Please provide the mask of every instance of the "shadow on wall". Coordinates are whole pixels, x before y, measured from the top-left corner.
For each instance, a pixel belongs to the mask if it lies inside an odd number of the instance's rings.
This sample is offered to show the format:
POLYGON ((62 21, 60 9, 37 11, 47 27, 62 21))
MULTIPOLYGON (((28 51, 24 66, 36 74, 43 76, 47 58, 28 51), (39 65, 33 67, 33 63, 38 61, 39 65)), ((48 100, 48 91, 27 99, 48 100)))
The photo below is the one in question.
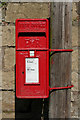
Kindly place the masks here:
POLYGON ((16 120, 22 118, 22 119, 33 120, 41 120, 42 106, 42 99, 20 99, 16 98, 15 101, 16 104, 15 109, 15 116, 16 120))

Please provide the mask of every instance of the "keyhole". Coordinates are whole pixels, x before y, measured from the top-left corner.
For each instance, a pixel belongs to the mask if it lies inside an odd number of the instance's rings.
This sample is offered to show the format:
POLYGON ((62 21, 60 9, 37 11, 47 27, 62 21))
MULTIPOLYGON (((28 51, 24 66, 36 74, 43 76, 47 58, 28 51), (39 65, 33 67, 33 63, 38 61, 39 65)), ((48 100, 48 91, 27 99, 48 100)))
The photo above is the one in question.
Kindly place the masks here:
POLYGON ((24 74, 24 72, 21 73, 24 74))

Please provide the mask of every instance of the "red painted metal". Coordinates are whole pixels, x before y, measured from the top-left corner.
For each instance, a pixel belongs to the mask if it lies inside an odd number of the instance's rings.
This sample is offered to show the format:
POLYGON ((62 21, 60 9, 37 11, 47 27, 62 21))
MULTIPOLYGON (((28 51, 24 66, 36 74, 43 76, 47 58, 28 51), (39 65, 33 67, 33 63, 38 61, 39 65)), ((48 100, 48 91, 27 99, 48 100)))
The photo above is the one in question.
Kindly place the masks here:
MULTIPOLYGON (((36 51, 41 50, 39 51, 43 50, 51 52, 72 52, 74 50, 72 49, 53 49, 41 48, 27 48, 29 49, 25 48, 25 50, 30 50, 28 51, 33 50, 35 51, 36 49, 36 51)), ((17 50, 24 50, 24 48, 19 48, 21 49, 17 48, 17 50)))
POLYGON ((59 87, 49 88, 49 90, 56 90, 67 89, 74 87, 72 84, 71 86, 61 87, 59 87))
POLYGON ((72 52, 74 50, 72 49, 49 49, 50 52, 53 52, 51 51, 56 52, 72 52))
POLYGON ((16 22, 16 96, 19 98, 48 98, 49 96, 49 24, 47 19, 17 19, 16 22), (39 62, 39 82, 37 83, 27 83, 25 82, 26 78, 26 67, 25 59, 27 58, 38 58, 39 62), (32 56, 30 56, 30 51, 34 51, 34 55, 32 56))
MULTIPOLYGON (((49 49, 49 23, 47 19, 17 19, 16 22, 16 96, 19 98, 48 98, 49 96, 49 92, 50 90, 65 89, 72 88, 73 86, 62 87, 58 87, 50 88, 49 85, 49 52, 71 52, 74 50, 70 49, 49 49), (26 62, 25 60, 29 58, 38 58, 39 64, 38 62, 39 72, 39 81, 36 83, 32 82, 28 83, 26 83, 26 75, 27 77, 26 68, 26 62), (30 54, 31 51, 34 51, 34 55, 32 57, 30 54)), ((33 76, 32 77, 33 79, 33 76)))
POLYGON ((34 49, 32 48, 36 49, 40 49, 42 48, 47 49, 45 48, 49 49, 49 42, 48 38, 49 40, 49 34, 48 36, 49 32, 49 24, 47 19, 17 19, 16 22, 16 37, 17 35, 16 40, 16 50, 21 50, 34 49), (35 37, 34 35, 35 33, 35 37))

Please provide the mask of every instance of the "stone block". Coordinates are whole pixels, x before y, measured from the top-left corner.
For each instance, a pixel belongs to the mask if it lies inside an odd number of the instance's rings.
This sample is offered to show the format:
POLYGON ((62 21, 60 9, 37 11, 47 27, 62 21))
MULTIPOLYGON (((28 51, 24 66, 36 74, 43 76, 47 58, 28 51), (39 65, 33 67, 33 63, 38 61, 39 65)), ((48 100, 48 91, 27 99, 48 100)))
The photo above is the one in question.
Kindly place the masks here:
POLYGON ((0 69, 0 89, 2 89, 2 71, 0 69))
POLYGON ((11 120, 16 120, 15 119, 15 112, 4 112, 2 113, 2 117, 3 119, 1 120, 3 120, 7 119, 8 118, 10 120, 11 117, 11 120), (4 118, 5 118, 6 119, 4 119, 4 118), (12 118, 13 118, 14 119, 12 119, 12 118))
POLYGON ((0 120, 2 120, 2 113, 0 113, 0 120))
MULTIPOLYGON (((3 118, 2 117, 2 100, 0 100, 0 118, 3 118)), ((0 119, 0 120, 1 120, 2 119, 0 119)))
POLYGON ((2 8, 0 8, 0 24, 2 21, 2 8))
MULTIPOLYGON (((78 89, 80 92, 80 72, 78 75, 78 89)), ((80 69, 79 68, 79 70, 80 70, 80 69)))
POLYGON ((78 29, 78 41, 79 51, 79 55, 80 53, 80 26, 78 29))
POLYGON ((2 94, 2 111, 5 112, 11 112, 15 111, 15 93, 12 91, 3 91, 2 94))
POLYGON ((74 102, 76 101, 78 104, 78 91, 71 91, 71 101, 74 102))
POLYGON ((78 45, 78 26, 72 26, 72 47, 77 47, 78 45))
POLYGON ((78 15, 76 11, 77 11, 76 3, 73 3, 72 6, 73 9, 72 14, 72 18, 73 20, 77 18, 78 15))
POLYGON ((2 46, 15 46, 15 26, 5 25, 7 26, 2 26, 2 46))
POLYGON ((2 75, 2 88, 5 89, 13 89, 14 91, 15 87, 15 76, 14 71, 11 71, 5 72, 3 70, 2 75))
POLYGON ((0 48, 0 70, 2 70, 2 48, 0 48))
POLYGON ((0 48, 2 45, 2 36, 0 36, 0 48))
POLYGON ((78 114, 79 112, 78 116, 80 117, 80 90, 78 93, 78 114))
POLYGON ((72 101, 71 102, 71 115, 72 117, 76 117, 77 119, 78 115, 78 104, 79 106, 78 99, 78 92, 72 92, 71 95, 72 93, 71 97, 72 101))
POLYGON ((0 26, 0 36, 2 36, 2 26, 0 26))
POLYGON ((78 73, 76 72, 72 72, 72 84, 75 86, 70 90, 74 91, 78 91, 78 73))
POLYGON ((74 71, 78 72, 78 48, 74 49, 74 51, 72 53, 72 71, 74 71))
POLYGON ((78 26, 78 17, 79 19, 77 12, 77 10, 76 3, 73 2, 72 6, 73 5, 72 18, 72 22, 73 26, 78 26))
POLYGON ((9 22, 16 22, 14 21, 18 18, 49 18, 49 13, 50 15, 49 10, 50 12, 49 7, 49 3, 39 3, 35 2, 37 3, 8 3, 7 7, 5 20, 9 22))
POLYGON ((4 69, 12 70, 11 69, 13 70, 14 69, 15 61, 15 48, 7 48, 5 49, 4 60, 4 69))
MULTIPOLYGON (((0 104, 2 100, 2 92, 1 92, 0 93, 0 104)), ((0 87, 0 92, 1 90, 1 89, 0 87)))

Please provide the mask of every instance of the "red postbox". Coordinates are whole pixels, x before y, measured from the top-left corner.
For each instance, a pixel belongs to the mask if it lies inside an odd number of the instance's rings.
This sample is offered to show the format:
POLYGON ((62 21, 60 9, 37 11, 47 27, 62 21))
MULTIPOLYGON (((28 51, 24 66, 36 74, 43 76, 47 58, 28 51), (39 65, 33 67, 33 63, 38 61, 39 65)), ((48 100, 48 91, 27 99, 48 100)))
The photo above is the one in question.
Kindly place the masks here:
POLYGON ((16 22, 16 96, 19 98, 47 98, 49 95, 49 24, 47 19, 17 19, 16 22))

